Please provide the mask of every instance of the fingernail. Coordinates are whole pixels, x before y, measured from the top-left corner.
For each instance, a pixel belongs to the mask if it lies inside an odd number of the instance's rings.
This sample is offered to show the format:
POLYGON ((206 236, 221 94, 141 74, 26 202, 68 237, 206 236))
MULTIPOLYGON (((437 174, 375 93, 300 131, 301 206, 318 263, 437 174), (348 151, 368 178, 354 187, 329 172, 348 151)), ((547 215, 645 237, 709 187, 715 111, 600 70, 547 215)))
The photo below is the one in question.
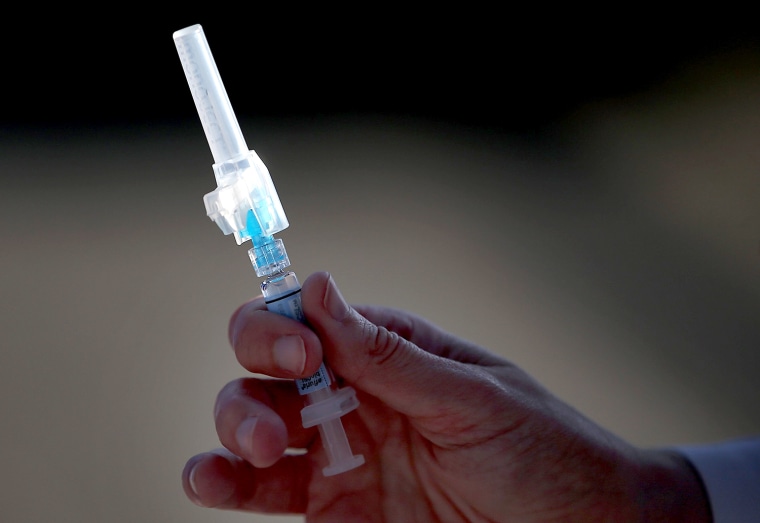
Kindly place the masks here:
POLYGON ((243 456, 240 457, 250 457, 252 454, 252 447, 253 435, 258 419, 257 417, 248 417, 240 423, 236 431, 236 440, 243 456))
POLYGON ((330 277, 324 300, 324 306, 332 317, 338 321, 342 321, 349 315, 349 307, 336 285, 331 275, 330 277))
POLYGON ((301 337, 296 335, 282 336, 274 342, 273 354, 276 364, 282 369, 296 375, 300 375, 305 367, 306 355, 303 341, 301 337))
POLYGON ((196 484, 196 472, 198 465, 198 461, 192 465, 192 467, 187 476, 187 485, 189 489, 187 493, 190 500, 194 503, 199 506, 203 506, 199 496, 196 484))

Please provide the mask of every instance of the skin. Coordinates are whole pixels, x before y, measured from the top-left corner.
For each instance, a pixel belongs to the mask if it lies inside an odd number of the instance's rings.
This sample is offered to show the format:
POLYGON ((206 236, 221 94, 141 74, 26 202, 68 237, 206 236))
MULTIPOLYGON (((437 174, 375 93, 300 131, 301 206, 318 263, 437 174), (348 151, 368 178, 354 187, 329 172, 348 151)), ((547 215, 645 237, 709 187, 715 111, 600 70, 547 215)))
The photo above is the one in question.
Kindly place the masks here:
POLYGON ((546 390, 518 367, 409 313, 389 308, 347 305, 329 274, 316 272, 303 283, 303 307, 309 326, 266 311, 261 297, 238 308, 230 322, 230 339, 239 363, 248 371, 286 380, 246 377, 229 383, 218 395, 214 416, 222 448, 190 458, 182 474, 186 496, 200 506, 266 513, 303 514, 307 522, 614 522, 661 521, 711 522, 709 506, 698 478, 687 462, 674 453, 636 448, 593 423, 546 390), (299 419, 303 403, 290 379, 309 376, 316 371, 324 357, 343 385, 355 387, 361 406, 342 418, 353 452, 365 456, 366 464, 337 476, 323 477, 321 470, 327 463, 316 428, 304 429, 299 419))

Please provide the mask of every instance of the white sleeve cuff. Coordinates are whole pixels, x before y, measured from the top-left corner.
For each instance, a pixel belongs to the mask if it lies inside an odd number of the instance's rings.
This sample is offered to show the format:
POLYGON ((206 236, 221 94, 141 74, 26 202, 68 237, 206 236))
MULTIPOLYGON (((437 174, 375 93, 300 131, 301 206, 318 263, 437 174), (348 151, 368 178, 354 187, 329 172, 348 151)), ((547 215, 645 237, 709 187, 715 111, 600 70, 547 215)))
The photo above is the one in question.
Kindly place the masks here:
POLYGON ((711 507, 714 523, 745 523, 760 520, 760 437, 755 438, 736 440, 707 445, 680 446, 674 449, 687 458, 699 473, 706 489, 711 507))

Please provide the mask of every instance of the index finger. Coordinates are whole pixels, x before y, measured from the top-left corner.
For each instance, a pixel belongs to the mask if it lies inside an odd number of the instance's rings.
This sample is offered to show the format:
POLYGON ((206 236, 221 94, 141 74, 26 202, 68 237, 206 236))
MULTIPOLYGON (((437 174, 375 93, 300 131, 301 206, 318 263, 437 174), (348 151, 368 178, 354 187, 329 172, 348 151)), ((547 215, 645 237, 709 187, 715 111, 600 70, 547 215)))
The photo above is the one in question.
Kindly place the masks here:
POLYGON ((234 330, 237 319, 244 308, 255 310, 266 310, 266 304, 263 296, 260 295, 241 305, 234 311, 230 318, 228 326, 228 339, 231 345, 233 345, 234 334, 234 330))
POLYGON ((322 345, 316 334, 307 326, 293 319, 268 311, 262 296, 248 302, 237 309, 230 320, 229 337, 237 359, 244 368, 252 372, 280 378, 301 378, 314 374, 321 364, 323 355, 322 345))

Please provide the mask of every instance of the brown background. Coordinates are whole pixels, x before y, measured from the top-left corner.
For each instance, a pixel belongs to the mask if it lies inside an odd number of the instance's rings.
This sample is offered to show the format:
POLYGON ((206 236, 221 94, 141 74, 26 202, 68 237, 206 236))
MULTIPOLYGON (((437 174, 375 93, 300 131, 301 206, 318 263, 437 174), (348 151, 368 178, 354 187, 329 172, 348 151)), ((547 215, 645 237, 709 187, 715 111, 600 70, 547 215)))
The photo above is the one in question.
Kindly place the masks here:
MULTIPOLYGON (((644 90, 582 102, 536 132, 522 133, 464 122, 398 114, 326 114, 240 117, 245 136, 270 169, 292 226, 281 234, 300 279, 317 270, 330 270, 350 301, 388 304, 412 310, 515 361, 588 416, 638 445, 662 445, 713 441, 760 431, 760 325, 760 61, 753 49, 712 53, 674 69, 644 90)), ((206 219, 200 198, 213 188, 210 154, 197 120, 152 122, 141 125, 69 125, 63 120, 44 125, 6 125, 0 133, 0 239, 0 463, 0 517, 8 522, 279 521, 289 519, 213 512, 195 507, 182 494, 178 477, 187 457, 218 445, 210 415, 215 394, 227 381, 243 374, 226 343, 226 319, 238 304, 257 293, 258 282, 245 252, 206 219)))

